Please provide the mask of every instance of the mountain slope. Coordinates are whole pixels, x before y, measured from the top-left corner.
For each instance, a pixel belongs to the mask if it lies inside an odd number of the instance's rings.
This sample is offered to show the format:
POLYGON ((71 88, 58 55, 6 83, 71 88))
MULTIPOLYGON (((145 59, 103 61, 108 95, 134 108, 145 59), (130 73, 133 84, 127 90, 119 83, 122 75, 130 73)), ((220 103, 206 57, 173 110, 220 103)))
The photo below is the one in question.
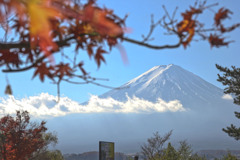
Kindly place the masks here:
POLYGON ((172 65, 164 65, 156 66, 144 73, 121 86, 122 89, 118 90, 112 90, 100 96, 102 98, 112 97, 117 100, 123 101, 127 99, 127 96, 131 97, 135 95, 136 96, 152 102, 156 102, 158 98, 168 101, 178 99, 184 105, 188 107, 194 106, 196 104, 210 104, 210 103, 220 99, 223 95, 223 91, 219 88, 207 82, 198 76, 176 65, 170 64, 172 65))

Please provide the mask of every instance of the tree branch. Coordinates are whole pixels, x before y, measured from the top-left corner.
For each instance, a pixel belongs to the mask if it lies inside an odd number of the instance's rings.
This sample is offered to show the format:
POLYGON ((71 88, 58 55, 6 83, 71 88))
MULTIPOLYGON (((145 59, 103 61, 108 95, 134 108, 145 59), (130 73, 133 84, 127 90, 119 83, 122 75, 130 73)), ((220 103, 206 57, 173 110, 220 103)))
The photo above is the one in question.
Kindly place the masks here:
POLYGON ((43 61, 46 57, 47 56, 42 56, 41 58, 37 59, 34 63, 29 66, 23 68, 17 69, 3 69, 2 72, 7 73, 19 72, 26 71, 32 68, 38 64, 39 63, 43 61))
POLYGON ((140 41, 139 41, 125 37, 123 37, 123 41, 124 40, 128 42, 143 46, 148 47, 146 48, 157 49, 171 49, 178 48, 181 44, 182 40, 181 42, 181 38, 180 40, 177 44, 173 45, 162 45, 164 46, 151 45, 147 43, 140 41))
MULTIPOLYGON (((1 50, 5 50, 17 48, 21 48, 30 49, 31 47, 29 40, 28 42, 19 42, 19 43, 17 42, 13 43, 15 42, 11 43, 0 43, 0 48, 1 50)), ((66 39, 58 41, 55 41, 56 44, 60 47, 71 45, 68 42, 76 37, 74 36, 69 36, 71 37, 67 37, 66 39)))

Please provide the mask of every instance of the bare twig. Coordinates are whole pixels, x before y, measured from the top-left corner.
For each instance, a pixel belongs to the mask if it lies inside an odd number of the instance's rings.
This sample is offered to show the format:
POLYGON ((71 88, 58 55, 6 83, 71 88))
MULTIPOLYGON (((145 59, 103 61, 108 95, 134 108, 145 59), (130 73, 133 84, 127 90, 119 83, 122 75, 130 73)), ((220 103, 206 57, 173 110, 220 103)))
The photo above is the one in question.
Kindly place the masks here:
POLYGON ((148 32, 147 36, 142 35, 143 39, 142 42, 146 42, 154 39, 152 38, 151 37, 154 31, 158 24, 159 25, 161 23, 162 19, 158 20, 155 24, 154 20, 154 16, 152 14, 151 16, 151 23, 149 33, 148 32))

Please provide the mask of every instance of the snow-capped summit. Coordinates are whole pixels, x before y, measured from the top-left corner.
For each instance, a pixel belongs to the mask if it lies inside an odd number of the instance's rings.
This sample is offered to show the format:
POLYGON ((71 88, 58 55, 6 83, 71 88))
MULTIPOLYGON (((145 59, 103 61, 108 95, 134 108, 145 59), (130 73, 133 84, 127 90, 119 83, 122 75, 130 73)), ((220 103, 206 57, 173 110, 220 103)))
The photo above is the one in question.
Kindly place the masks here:
POLYGON ((188 107, 194 106, 196 104, 210 104, 210 103, 220 99, 223 95, 223 91, 219 88, 209 83, 198 76, 176 65, 171 64, 169 65, 162 65, 156 66, 121 86, 122 89, 116 90, 112 90, 100 96, 102 98, 111 97, 117 100, 123 101, 127 99, 127 96, 131 97, 134 96, 153 102, 157 101, 158 97, 166 101, 174 100, 178 100, 184 105, 188 107))
POLYGON ((153 80, 161 74, 172 66, 174 65, 171 64, 169 65, 165 66, 167 65, 156 66, 152 68, 144 73, 137 77, 132 80, 131 80, 126 84, 124 85, 127 86, 131 86, 132 83, 133 85, 137 83, 144 82, 142 81, 147 81, 147 84, 150 84, 152 80, 153 80))

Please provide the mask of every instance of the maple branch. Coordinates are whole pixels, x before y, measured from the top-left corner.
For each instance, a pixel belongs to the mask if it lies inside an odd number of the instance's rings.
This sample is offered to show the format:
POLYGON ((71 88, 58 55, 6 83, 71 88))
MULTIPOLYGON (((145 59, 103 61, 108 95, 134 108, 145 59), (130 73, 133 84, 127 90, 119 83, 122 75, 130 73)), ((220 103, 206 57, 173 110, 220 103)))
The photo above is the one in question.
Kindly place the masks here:
POLYGON ((24 48, 29 49, 30 47, 30 43, 28 42, 21 42, 19 43, 0 43, 0 46, 1 50, 6 50, 14 48, 24 48))
MULTIPOLYGON (((4 50, 13 48, 24 48, 29 49, 31 48, 30 43, 31 42, 22 42, 18 43, 0 43, 0 48, 4 50)), ((46 58, 48 57, 44 55, 43 56, 39 58, 34 62, 30 65, 26 67, 18 69, 4 69, 1 71, 7 73, 14 72, 19 72, 26 71, 32 68, 37 65, 37 64, 41 62, 46 58)), ((68 46, 70 45, 69 42, 71 40, 75 38, 76 37, 72 36, 70 37, 69 37, 64 40, 55 42, 59 47, 68 46)), ((56 53, 57 52, 53 52, 52 54, 56 53)))
MULTIPOLYGON (((16 48, 21 48, 30 49, 31 47, 29 40, 28 42, 22 42, 16 43, 18 42, 8 43, 0 43, 0 49, 2 50, 6 50, 16 48)), ((69 46, 70 44, 68 42, 76 37, 74 36, 69 36, 71 37, 67 37, 66 39, 58 41, 55 41, 56 44, 60 47, 69 46)))
MULTIPOLYGON (((208 32, 217 31, 222 32, 220 28, 210 28, 206 29, 201 29, 194 31, 197 32, 208 32)), ((225 29, 225 32, 230 32, 237 28, 240 28, 240 23, 238 23, 231 26, 223 28, 225 29)))
POLYGON ((182 41, 181 38, 178 43, 174 45, 163 45, 161 46, 153 45, 140 41, 139 41, 125 37, 123 37, 123 41, 124 40, 128 42, 143 46, 144 46, 148 48, 155 49, 172 49, 177 48, 181 45, 182 41))
POLYGON ((19 72, 26 71, 32 68, 38 64, 39 63, 43 61, 46 57, 47 56, 42 56, 42 57, 38 59, 33 63, 29 66, 23 68, 17 69, 3 69, 2 72, 7 73, 19 72))
MULTIPOLYGON (((147 48, 156 49, 171 49, 178 48, 181 44, 181 39, 177 44, 173 45, 162 45, 164 46, 151 45, 142 41, 139 41, 132 39, 124 37, 123 40, 127 41, 128 42, 136 44, 147 47, 147 48)), ((37 65, 37 64, 41 62, 46 58, 47 58, 46 56, 42 56, 33 63, 30 65, 26 67, 18 69, 3 69, 2 72, 7 73, 19 72, 26 71, 32 68, 37 65)), ((14 43, 10 44, 5 44, 3 45, 7 48, 14 45, 14 48, 20 48, 23 46, 27 46, 30 47, 30 44, 28 43, 19 43, 13 44, 14 43), (19 47, 20 45, 21 47, 19 47)), ((69 40, 73 39, 73 37, 71 37, 67 39, 62 41, 56 42, 59 46, 66 45, 69 40)), ((0 46, 1 48, 1 44, 0 42, 0 46)))

